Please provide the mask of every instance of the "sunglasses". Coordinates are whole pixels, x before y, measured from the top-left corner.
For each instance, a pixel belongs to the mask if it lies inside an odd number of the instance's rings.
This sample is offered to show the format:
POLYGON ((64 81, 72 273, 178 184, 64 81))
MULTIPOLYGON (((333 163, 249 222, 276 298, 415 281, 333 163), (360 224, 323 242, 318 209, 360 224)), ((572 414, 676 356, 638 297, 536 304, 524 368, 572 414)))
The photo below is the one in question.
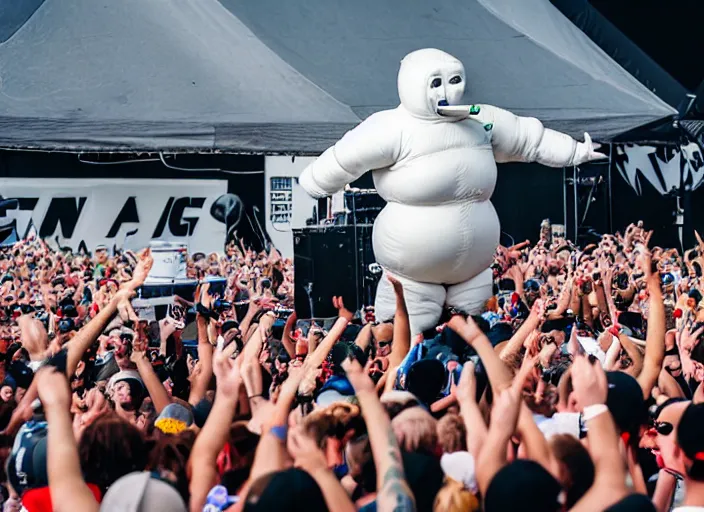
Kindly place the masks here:
POLYGON ((661 435, 666 436, 672 433, 674 429, 674 425, 668 422, 664 422, 652 421, 651 424, 651 428, 661 435))
POLYGON ((378 343, 378 347, 380 348, 384 348, 392 344, 392 340, 386 340, 384 341, 379 341, 378 343))

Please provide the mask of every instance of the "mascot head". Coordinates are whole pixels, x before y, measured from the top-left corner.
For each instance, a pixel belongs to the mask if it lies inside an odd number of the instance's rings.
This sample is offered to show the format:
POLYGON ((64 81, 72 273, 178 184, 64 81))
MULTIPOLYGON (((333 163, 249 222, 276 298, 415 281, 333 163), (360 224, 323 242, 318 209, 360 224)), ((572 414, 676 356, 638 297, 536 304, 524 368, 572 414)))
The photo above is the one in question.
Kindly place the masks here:
POLYGON ((437 119, 442 118, 437 112, 437 106, 458 105, 464 93, 465 83, 465 69, 459 60, 445 52, 435 49, 421 49, 408 54, 401 62, 398 78, 398 90, 401 103, 405 109, 415 117, 426 119, 437 119))

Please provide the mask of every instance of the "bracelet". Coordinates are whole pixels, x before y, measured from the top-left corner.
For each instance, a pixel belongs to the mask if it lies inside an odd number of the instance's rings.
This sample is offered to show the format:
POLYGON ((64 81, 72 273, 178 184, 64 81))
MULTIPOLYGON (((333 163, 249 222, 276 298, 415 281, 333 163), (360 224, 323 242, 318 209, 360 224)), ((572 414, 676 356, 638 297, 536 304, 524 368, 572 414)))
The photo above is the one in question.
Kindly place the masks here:
POLYGON ((248 400, 250 400, 254 398, 260 397, 264 396, 261 394, 254 394, 256 395, 247 396, 248 400))
POLYGON ((589 421, 604 413, 608 412, 608 407, 604 404, 593 404, 595 405, 588 406, 583 409, 583 418, 585 422, 589 421))
POLYGON ((274 436, 281 441, 285 443, 287 439, 287 435, 288 427, 287 425, 282 425, 280 426, 275 426, 270 429, 270 433, 274 436))

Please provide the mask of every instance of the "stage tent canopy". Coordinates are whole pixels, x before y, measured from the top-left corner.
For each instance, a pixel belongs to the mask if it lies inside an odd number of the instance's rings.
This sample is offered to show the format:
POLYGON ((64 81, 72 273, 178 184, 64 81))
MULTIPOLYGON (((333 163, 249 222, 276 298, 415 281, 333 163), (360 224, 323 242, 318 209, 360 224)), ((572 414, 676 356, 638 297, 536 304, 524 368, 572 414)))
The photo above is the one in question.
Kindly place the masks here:
POLYGON ((0 147, 81 152, 144 152, 149 151, 317 154, 333 143, 346 131, 375 111, 397 106, 396 75, 401 57, 417 48, 438 47, 462 59, 467 69, 467 103, 491 103, 522 115, 539 117, 546 125, 581 139, 586 130, 599 141, 608 141, 639 126, 672 116, 677 112, 615 62, 547 0, 409 0, 401 3, 388 0, 298 0, 290 3, 277 0, 28 0, 4 3, 0 8, 0 147))

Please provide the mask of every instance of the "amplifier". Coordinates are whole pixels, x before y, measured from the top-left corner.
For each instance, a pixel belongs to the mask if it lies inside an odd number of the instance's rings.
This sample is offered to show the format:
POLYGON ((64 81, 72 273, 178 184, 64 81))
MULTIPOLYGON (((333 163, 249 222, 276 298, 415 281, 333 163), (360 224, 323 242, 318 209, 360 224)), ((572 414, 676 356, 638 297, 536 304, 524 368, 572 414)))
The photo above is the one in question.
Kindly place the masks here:
POLYGON ((344 191, 345 206, 348 212, 348 224, 373 224, 376 218, 387 203, 378 195, 375 189, 362 189, 352 188, 344 191))
POLYGON ((372 225, 367 224, 355 226, 345 225, 313 226, 293 230, 295 308, 298 318, 305 319, 316 318, 323 319, 337 316, 337 312, 332 303, 333 296, 342 296, 347 309, 354 312, 364 306, 373 304, 376 292, 376 286, 381 275, 375 263, 372 247, 372 225))

